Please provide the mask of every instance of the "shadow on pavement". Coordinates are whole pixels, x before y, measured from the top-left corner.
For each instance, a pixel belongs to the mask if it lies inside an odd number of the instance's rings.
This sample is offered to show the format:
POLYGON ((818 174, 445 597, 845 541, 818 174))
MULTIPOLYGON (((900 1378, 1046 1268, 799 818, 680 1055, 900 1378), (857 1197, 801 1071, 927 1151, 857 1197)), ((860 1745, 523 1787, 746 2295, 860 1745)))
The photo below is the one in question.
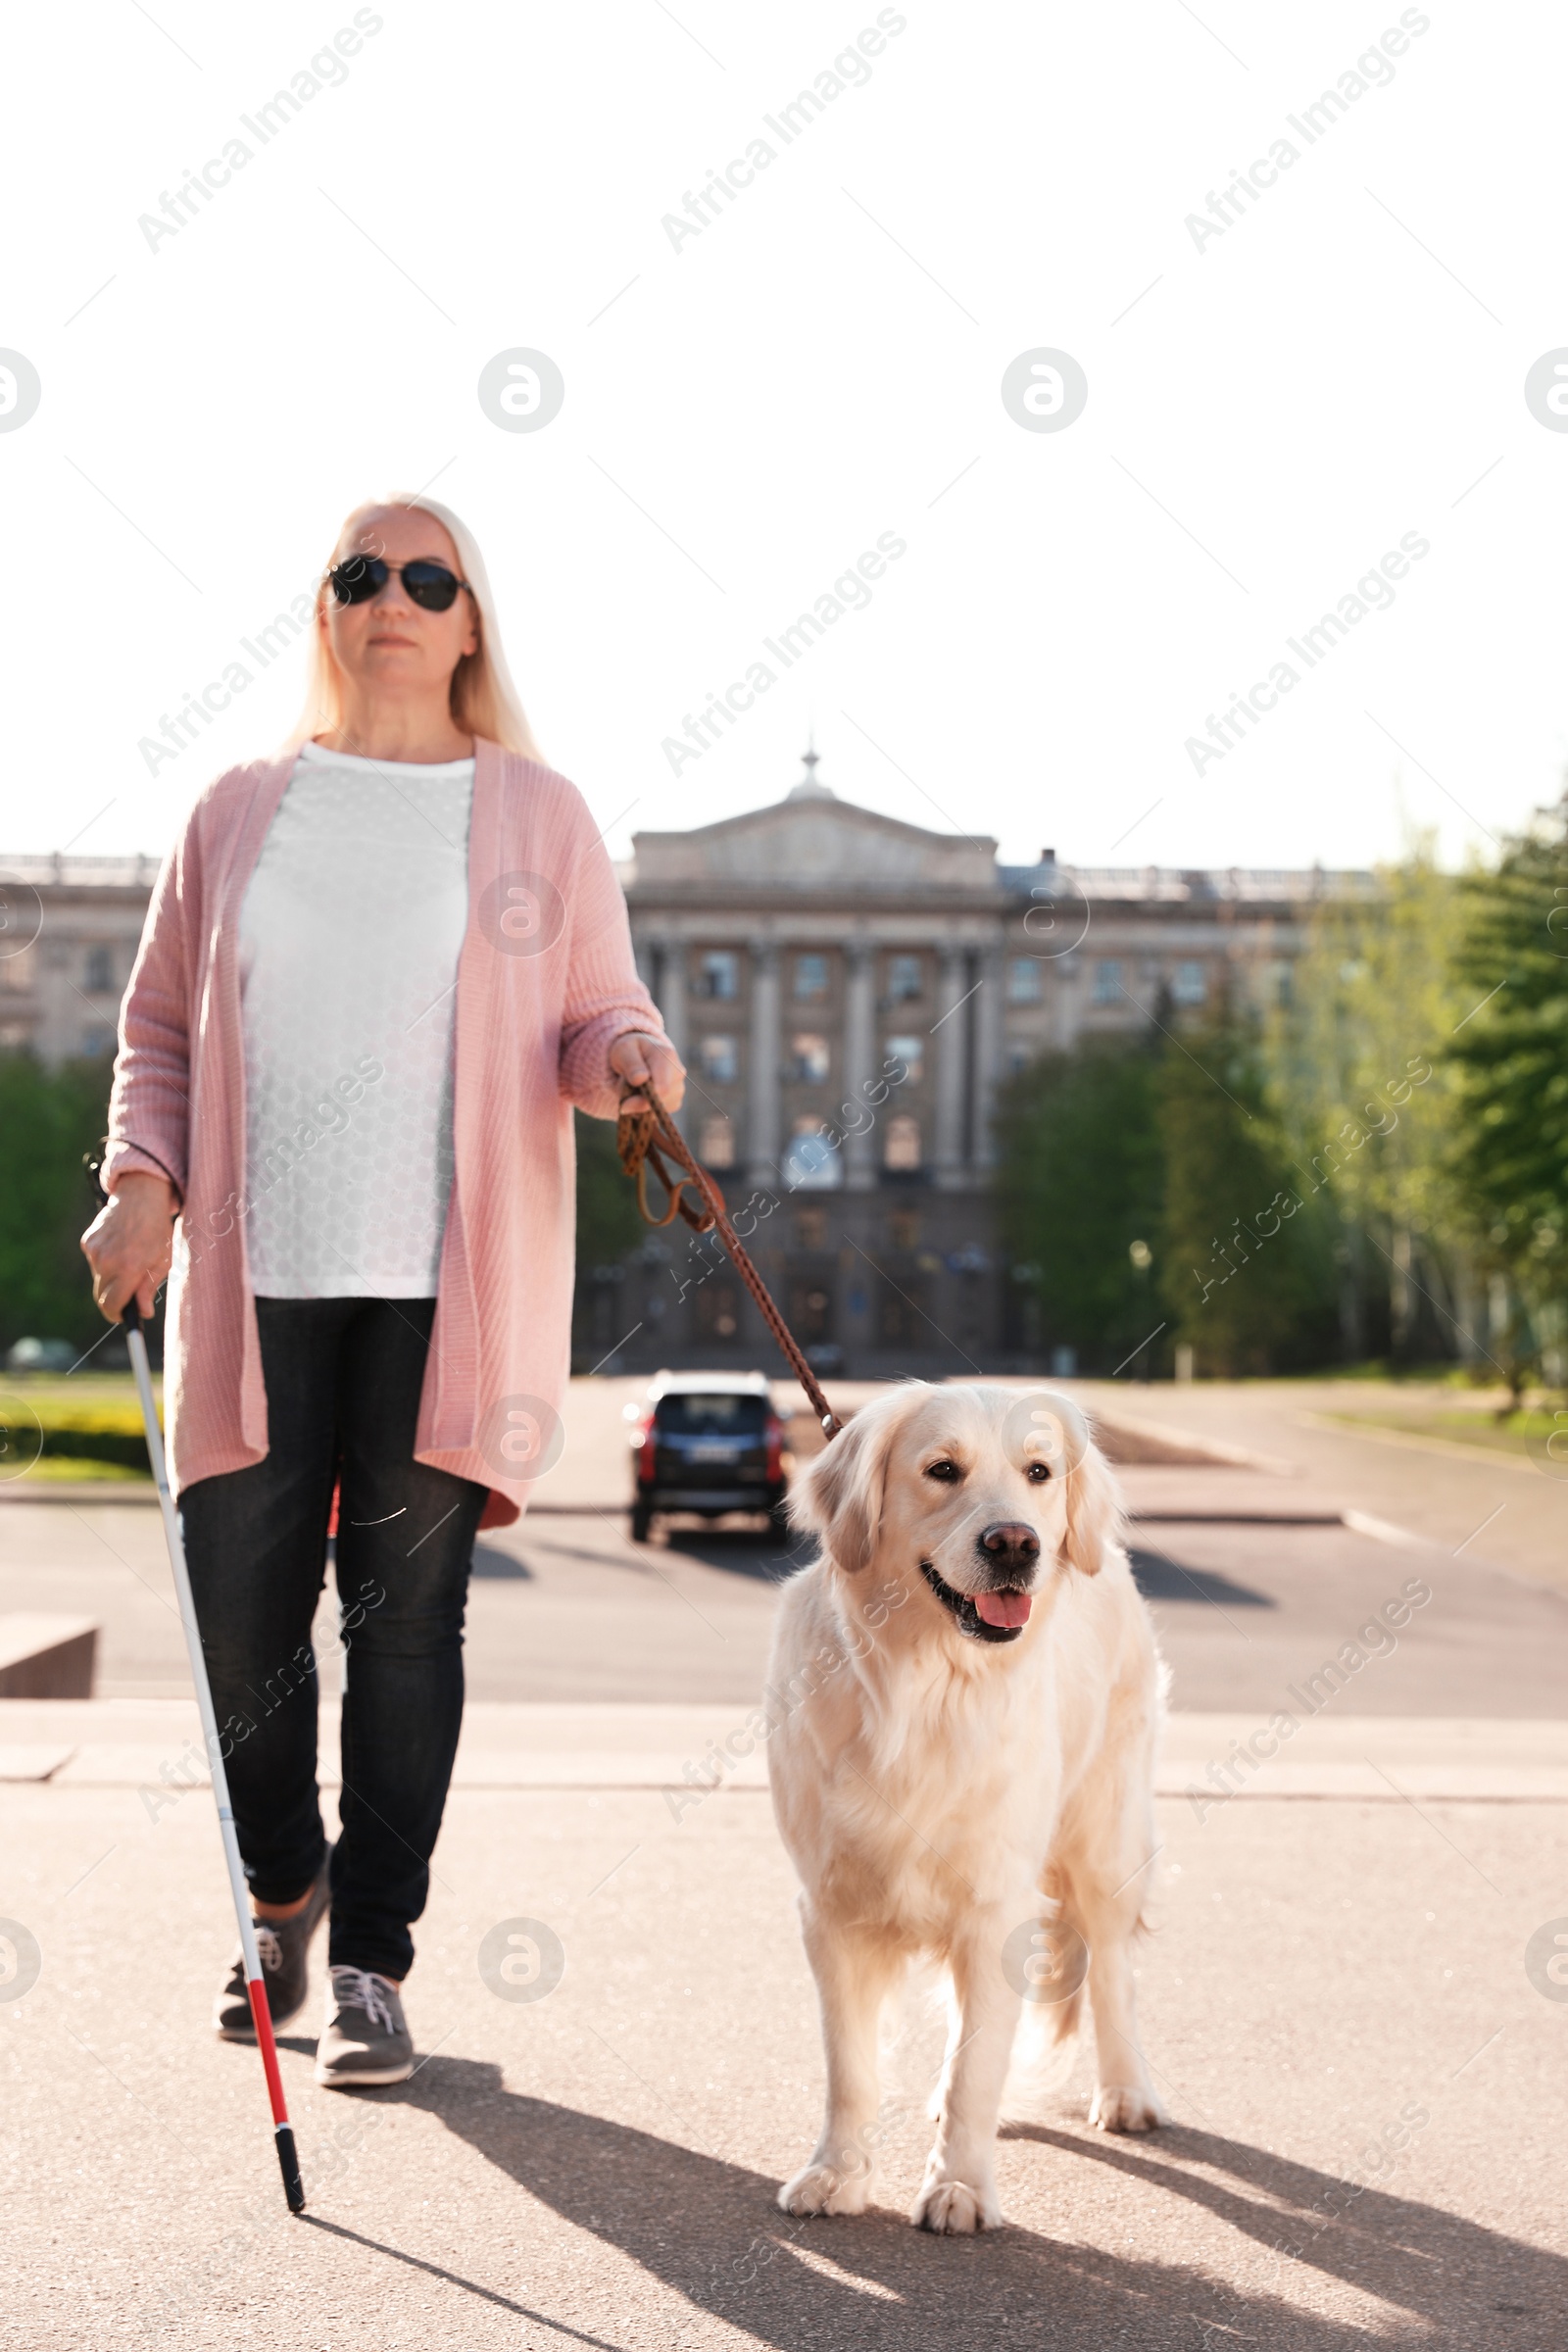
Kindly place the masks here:
POLYGON ((538 2323, 556 2334, 597 2348, 597 2352, 621 2352, 621 2348, 599 2337, 574 2329, 460 2274, 391 2246, 307 2210, 300 2218, 310 2226, 399 2262, 429 2277, 460 2287, 493 2305, 538 2323))
MULTIPOLYGON (((857 2352, 960 2342, 976 2352, 1031 2340, 1100 2352, 1112 2341, 1180 2345, 1250 2340, 1277 2352, 1348 2352, 1370 2341, 1367 2317, 1331 2318, 1284 2300, 1278 2282, 1292 2254, 1303 2266, 1298 2293, 1320 2299, 1327 2279, 1387 2307, 1371 2324, 1379 2343, 1507 2343, 1510 2352, 1558 2351, 1568 2262, 1432 2206, 1367 2186, 1348 2206, 1347 2183, 1315 2169, 1208 2132, 1173 2128, 1138 2144, 1049 2126, 1012 2126, 1006 2134, 1053 2152, 1052 2203, 1063 2213, 1059 2238, 1012 2226, 995 2236, 951 2240, 923 2235, 884 2209, 858 2220, 792 2221, 775 2207, 776 2180, 626 2126, 507 2090, 493 2063, 432 2058, 401 2096, 434 2115, 512 2180, 579 2229, 615 2247, 687 2301, 778 2352, 854 2346, 857 2352), (1150 2238, 1179 2247, 1192 2230, 1180 2211, 1152 2206, 1152 2196, 1186 2200, 1257 2246, 1265 2283, 1244 2290, 1214 2279, 1212 2244, 1186 2261, 1111 2252, 1072 2237, 1072 2166, 1108 2166, 1134 2182, 1150 2238)), ((440 2273, 493 2302, 496 2290, 440 2273)))
POLYGON ((1129 1556, 1138 1589, 1148 1600, 1193 1601, 1201 1600, 1271 1609, 1279 1605, 1271 1595, 1238 1583, 1219 1571, 1188 1568, 1159 1552, 1130 1548, 1129 1556))
POLYGON ((718 1570, 773 1584, 780 1583, 806 1565, 815 1549, 812 1539, 799 1538, 793 1545, 785 1545, 771 1530, 747 1528, 693 1530, 671 1529, 665 1541, 668 1551, 696 1559, 718 1570))
POLYGON ((534 1581, 535 1572, 521 1557, 478 1542, 473 1550, 471 1572, 474 1578, 534 1581))

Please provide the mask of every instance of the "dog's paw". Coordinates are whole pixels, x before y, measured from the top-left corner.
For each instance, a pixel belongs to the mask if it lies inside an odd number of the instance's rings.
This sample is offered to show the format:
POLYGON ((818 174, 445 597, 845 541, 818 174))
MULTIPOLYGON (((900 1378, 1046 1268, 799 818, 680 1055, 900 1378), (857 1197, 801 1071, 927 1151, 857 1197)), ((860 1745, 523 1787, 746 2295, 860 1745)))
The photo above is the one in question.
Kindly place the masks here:
POLYGON ((1107 2132, 1122 2133, 1144 2132, 1157 2128, 1169 2121, 1165 2111, 1152 2090, 1133 2085, 1102 2085, 1095 2093, 1089 2116, 1091 2125, 1107 2132))
POLYGON ((978 2188, 964 2181, 940 2177, 926 2182, 909 2216, 916 2227, 941 2234, 966 2234, 1001 2227, 1004 2218, 994 2189, 989 2184, 978 2188))
POLYGON ((827 2215, 859 2215, 865 2211, 869 2194, 869 2168, 844 2174, 831 2166, 814 2162, 807 2166, 780 2189, 777 2201, 784 2211, 794 2216, 827 2215))

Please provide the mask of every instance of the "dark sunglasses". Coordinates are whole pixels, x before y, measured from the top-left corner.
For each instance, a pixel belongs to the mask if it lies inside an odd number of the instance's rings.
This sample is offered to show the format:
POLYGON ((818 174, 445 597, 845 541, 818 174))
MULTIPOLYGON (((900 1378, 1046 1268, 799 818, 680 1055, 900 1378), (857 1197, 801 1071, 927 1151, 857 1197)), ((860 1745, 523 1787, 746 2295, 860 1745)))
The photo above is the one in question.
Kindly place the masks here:
POLYGON ((392 572, 398 573, 408 597, 420 609, 441 612, 450 609, 459 593, 470 586, 438 562, 421 560, 391 566, 381 558, 355 556, 331 567, 326 577, 338 604, 346 607, 369 601, 380 592, 392 572))

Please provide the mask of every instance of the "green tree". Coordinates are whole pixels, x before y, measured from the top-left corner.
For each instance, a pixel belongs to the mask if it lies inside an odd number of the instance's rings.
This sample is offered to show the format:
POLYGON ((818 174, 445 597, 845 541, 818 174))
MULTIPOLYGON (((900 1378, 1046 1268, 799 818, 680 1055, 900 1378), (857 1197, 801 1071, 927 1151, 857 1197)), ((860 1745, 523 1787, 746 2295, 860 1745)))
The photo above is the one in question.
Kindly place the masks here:
POLYGON ((1331 1356, 1336 1337, 1334 1227, 1322 1203, 1299 1179, 1285 1131, 1267 1101, 1264 1066, 1254 1026, 1226 1016, 1174 1038, 1160 1064, 1158 1106, 1164 1172, 1159 1286, 1175 1338, 1192 1346, 1199 1370, 1226 1375, 1262 1374, 1331 1356))
POLYGON ((1462 890, 1466 923, 1456 973, 1472 1004, 1446 1048, 1446 1063, 1460 1087, 1465 1114, 1450 1156, 1451 1175, 1470 1208, 1489 1265, 1505 1273, 1530 1311, 1530 1331, 1512 1337, 1510 1372, 1517 1388, 1531 1360, 1545 1352, 1554 1381, 1563 1377, 1563 1300, 1568 1292, 1568 806, 1549 827, 1510 843, 1494 872, 1468 877, 1462 890))
MULTIPOLYGON (((615 1123, 574 1113, 576 1161, 576 1261, 580 1278, 594 1268, 615 1266, 641 1240, 647 1231, 639 1211, 635 1186, 623 1172, 617 1155, 615 1123)), ((650 1196, 657 1203, 661 1197, 656 1183, 650 1196)))
POLYGON ((1158 1233, 1163 1158, 1158 1126, 1158 1054, 1148 1045, 1132 1049, 1095 1044, 1074 1054, 1048 1054, 1031 1063, 1002 1091, 997 1125, 999 1147, 998 1210, 1004 1244, 1040 1305, 1044 1345, 1071 1345, 1087 1370, 1112 1371, 1158 1322, 1148 1260, 1139 1263, 1135 1244, 1151 1250, 1158 1233))
POLYGON ((0 1348, 24 1336, 65 1339, 84 1348, 104 1330, 92 1299, 90 1277, 77 1244, 95 1206, 81 1160, 104 1133, 111 1070, 109 1058, 70 1061, 51 1071, 28 1053, 0 1053, 0 1348))
POLYGON ((1326 1193, 1342 1220, 1353 1278, 1346 1298, 1346 1342, 1351 1353, 1365 1352, 1368 1323, 1380 1334, 1386 1325, 1396 1355, 1426 1346, 1476 1353, 1480 1307, 1475 1225, 1453 1172, 1452 1141, 1461 1114, 1459 1072, 1445 1060, 1444 1048, 1466 1008, 1457 961, 1464 924, 1461 885, 1434 864, 1430 841, 1422 840, 1400 863, 1380 868, 1366 897, 1325 900, 1294 971, 1290 1002, 1272 1013, 1265 1033, 1270 1101, 1278 1106, 1301 1185, 1326 1193))

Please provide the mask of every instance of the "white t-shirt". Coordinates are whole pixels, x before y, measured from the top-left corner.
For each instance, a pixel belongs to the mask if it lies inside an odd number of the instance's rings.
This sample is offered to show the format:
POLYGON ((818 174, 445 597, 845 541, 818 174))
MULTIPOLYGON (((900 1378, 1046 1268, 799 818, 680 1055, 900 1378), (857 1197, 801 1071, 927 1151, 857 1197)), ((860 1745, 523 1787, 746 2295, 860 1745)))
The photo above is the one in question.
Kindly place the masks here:
POLYGON ((474 760, 433 764, 378 761, 303 745, 243 900, 239 944, 247 1112, 246 1227, 253 1289, 259 1297, 433 1297, 453 1174, 453 1044, 458 964, 468 913, 467 851, 474 760))

